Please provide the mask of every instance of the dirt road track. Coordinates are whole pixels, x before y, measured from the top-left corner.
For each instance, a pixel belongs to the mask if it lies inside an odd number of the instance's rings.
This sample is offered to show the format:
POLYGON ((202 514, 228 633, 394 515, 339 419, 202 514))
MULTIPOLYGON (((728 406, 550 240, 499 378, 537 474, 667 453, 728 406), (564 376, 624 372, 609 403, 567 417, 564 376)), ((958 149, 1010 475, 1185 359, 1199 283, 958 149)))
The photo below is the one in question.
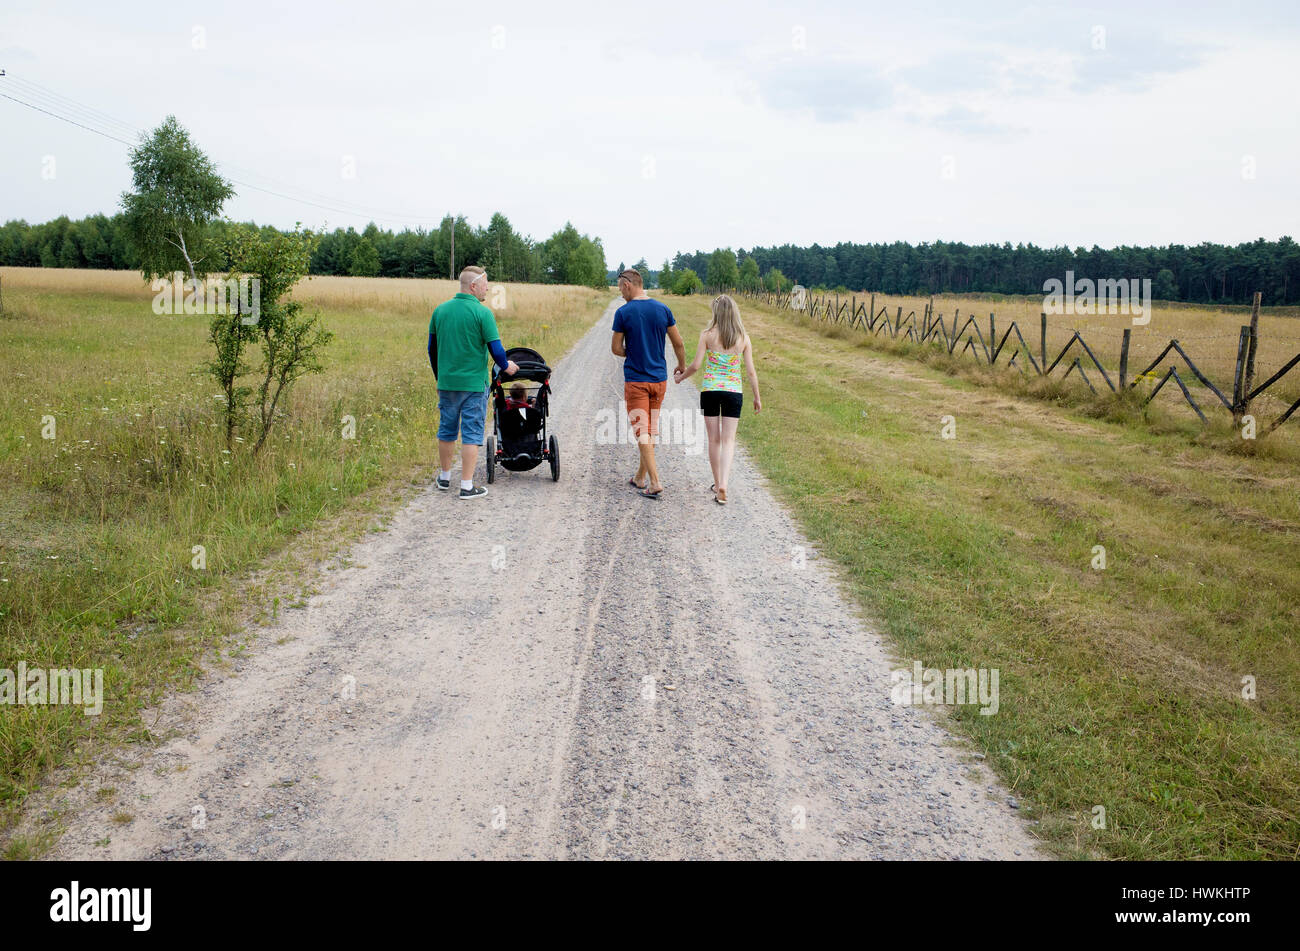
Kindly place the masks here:
MULTIPOLYGON (((999 788, 925 711, 890 704, 888 658, 879 637, 843 603, 829 568, 809 549, 805 568, 793 567, 795 547, 808 544, 739 453, 728 508, 713 504, 707 456, 676 445, 660 448, 664 500, 642 500, 625 483, 636 463, 634 446, 599 444, 596 429, 621 396, 621 365, 609 352, 609 312, 556 369, 553 423, 562 445, 562 480, 553 484, 546 469, 500 476, 487 499, 468 503, 431 486, 352 552, 352 567, 328 574, 321 593, 265 630, 245 667, 168 701, 163 718, 184 732, 124 769, 121 756, 104 761, 52 858, 1037 858, 1033 839, 999 788), (97 804, 90 795, 102 784, 116 788, 116 803, 97 804), (121 810, 135 816, 126 826, 110 820, 121 810)), ((670 385, 666 410, 698 405, 694 387, 670 385)))

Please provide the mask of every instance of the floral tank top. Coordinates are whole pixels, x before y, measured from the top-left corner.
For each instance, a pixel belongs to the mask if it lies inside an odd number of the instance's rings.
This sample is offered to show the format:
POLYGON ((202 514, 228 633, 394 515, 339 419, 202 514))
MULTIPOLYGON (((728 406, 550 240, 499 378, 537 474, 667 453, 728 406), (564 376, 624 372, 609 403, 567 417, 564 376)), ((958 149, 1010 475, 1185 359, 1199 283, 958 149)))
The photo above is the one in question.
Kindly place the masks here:
POLYGON ((703 369, 702 390, 713 391, 742 392, 741 363, 742 354, 728 354, 706 349, 706 358, 703 369))

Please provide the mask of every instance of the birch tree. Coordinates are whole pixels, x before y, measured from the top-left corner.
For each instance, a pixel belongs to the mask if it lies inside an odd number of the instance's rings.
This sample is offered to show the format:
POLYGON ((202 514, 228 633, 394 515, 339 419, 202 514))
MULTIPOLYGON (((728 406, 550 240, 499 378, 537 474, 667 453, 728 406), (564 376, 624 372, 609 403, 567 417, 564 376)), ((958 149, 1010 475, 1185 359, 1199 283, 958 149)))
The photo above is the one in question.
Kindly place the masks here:
POLYGON ((188 270, 196 297, 202 294, 200 279, 208 273, 204 266, 206 233, 209 223, 219 215, 224 202, 234 194, 231 184, 219 175, 210 159, 192 142, 189 133, 171 115, 132 150, 130 158, 134 190, 122 193, 121 201, 127 232, 140 257, 144 277, 153 278, 188 270))

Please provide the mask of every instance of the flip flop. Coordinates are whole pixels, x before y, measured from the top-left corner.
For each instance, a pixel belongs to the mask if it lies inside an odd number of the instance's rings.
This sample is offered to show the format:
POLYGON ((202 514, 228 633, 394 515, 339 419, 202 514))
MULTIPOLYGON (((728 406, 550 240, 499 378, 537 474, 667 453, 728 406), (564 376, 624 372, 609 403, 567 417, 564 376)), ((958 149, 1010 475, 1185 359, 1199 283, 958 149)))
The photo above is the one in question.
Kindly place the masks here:
POLYGON ((636 482, 634 478, 629 478, 628 484, 634 488, 641 490, 644 488, 636 482))
POLYGON ((650 492, 644 489, 637 493, 646 498, 654 500, 659 500, 663 490, 663 488, 656 492, 650 492))

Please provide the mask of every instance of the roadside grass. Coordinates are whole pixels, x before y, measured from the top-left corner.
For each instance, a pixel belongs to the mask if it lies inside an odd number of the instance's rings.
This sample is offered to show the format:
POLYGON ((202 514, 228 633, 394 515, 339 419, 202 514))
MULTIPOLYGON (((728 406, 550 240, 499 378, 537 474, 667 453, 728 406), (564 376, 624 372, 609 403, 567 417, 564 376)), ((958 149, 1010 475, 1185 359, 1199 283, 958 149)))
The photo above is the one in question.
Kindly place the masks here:
MULTIPOLYGON (((149 287, 135 274, 5 268, 0 343, 6 394, 0 418, 0 668, 103 668, 106 703, 100 717, 66 706, 0 705, 0 831, 11 827, 25 798, 53 768, 82 761, 111 742, 149 740, 149 728, 138 715, 168 688, 188 685, 212 650, 229 644, 252 614, 301 603, 288 589, 316 554, 394 505, 413 484, 425 481, 436 454, 437 394, 424 350, 429 313, 456 290, 451 281, 314 278, 295 291, 337 336, 325 355, 326 372, 302 380, 260 457, 252 459, 245 445, 228 454, 219 433, 217 387, 198 367, 210 357, 206 316, 154 316, 149 287), (253 574, 270 562, 282 565, 278 581, 253 574), (355 439, 343 439, 344 416, 355 418, 355 439), (53 417, 55 439, 41 438, 47 415, 53 417), (196 567, 200 545, 206 565, 196 567)), ((607 305, 609 293, 579 288, 505 285, 505 308, 497 314, 505 344, 533 346, 554 361, 569 350, 607 305)))
MULTIPOLYGON (((1001 710, 986 717, 970 706, 946 708, 954 728, 974 741, 1060 856, 1135 859, 1295 859, 1300 851, 1300 578, 1294 568, 1300 530, 1300 472, 1285 447, 1251 457, 1227 452, 1153 408, 1158 432, 998 391, 959 374, 874 350, 862 336, 823 334, 773 310, 741 301, 742 314, 755 343, 765 412, 744 417, 739 435, 757 464, 824 554, 841 567, 846 593, 892 637, 900 667, 998 668, 1001 710), (1257 700, 1243 700, 1243 677, 1256 678, 1257 700), (954 416, 956 439, 941 438, 943 416, 954 416), (1106 568, 1092 568, 1097 545, 1105 546, 1106 568), (1105 829, 1092 827, 1097 805, 1105 809, 1105 829)), ((692 349, 709 312, 707 298, 668 297, 692 349)))

